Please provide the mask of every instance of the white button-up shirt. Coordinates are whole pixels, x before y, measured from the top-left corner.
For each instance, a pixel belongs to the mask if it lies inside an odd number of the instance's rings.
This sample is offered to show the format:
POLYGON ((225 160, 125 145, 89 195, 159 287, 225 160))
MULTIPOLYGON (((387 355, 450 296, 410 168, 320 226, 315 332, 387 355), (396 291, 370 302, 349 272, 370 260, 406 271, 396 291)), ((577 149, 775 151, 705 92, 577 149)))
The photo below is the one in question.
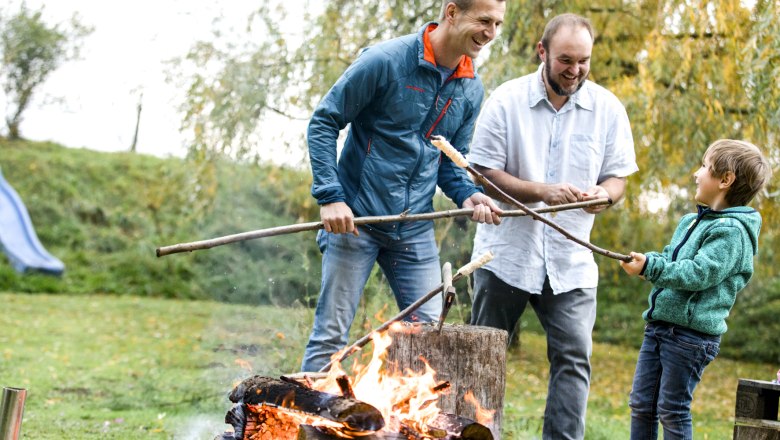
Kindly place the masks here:
MULTIPOLYGON (((611 177, 625 177, 637 171, 633 139, 626 110, 615 95, 589 80, 557 112, 548 100, 542 77, 543 63, 536 72, 504 83, 493 92, 483 106, 477 123, 468 158, 470 163, 504 171, 522 180, 549 183, 570 183, 583 191, 611 177)), ((598 283, 598 269, 590 250, 568 239, 554 229, 528 216, 504 218, 499 226, 478 224, 472 253, 476 258, 489 250, 496 255, 485 267, 508 284, 531 293, 541 293, 545 276, 549 276, 552 289, 557 294, 580 288, 596 288, 598 283)), ((580 239, 588 241, 595 216, 580 209, 543 214, 580 239)), ((502 209, 517 209, 517 207, 499 202, 502 209)), ((545 205, 537 203, 526 205, 533 209, 545 205)))

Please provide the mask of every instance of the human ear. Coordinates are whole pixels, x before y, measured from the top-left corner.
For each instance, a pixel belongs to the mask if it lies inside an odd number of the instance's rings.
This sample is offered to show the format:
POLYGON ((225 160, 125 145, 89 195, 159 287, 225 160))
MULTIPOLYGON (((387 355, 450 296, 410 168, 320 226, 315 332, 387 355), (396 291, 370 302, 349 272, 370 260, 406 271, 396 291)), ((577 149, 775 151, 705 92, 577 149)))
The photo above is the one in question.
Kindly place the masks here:
POLYGON ((725 189, 730 188, 731 185, 735 182, 736 178, 735 173, 731 171, 727 171, 720 179, 720 187, 721 189, 725 189))
POLYGON ((537 43, 537 47, 536 48, 539 59, 546 64, 546 56, 544 47, 541 41, 537 43))
POLYGON ((452 2, 449 2, 445 7, 445 19, 450 20, 454 20, 458 8, 456 4, 452 2))

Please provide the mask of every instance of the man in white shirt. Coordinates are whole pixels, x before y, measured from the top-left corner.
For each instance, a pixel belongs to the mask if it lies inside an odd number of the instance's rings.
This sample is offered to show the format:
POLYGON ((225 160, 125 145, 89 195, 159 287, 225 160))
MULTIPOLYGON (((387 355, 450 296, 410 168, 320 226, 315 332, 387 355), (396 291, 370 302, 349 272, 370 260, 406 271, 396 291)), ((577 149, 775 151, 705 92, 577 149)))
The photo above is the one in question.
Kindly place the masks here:
MULTIPOLYGON (((542 63, 536 72, 504 83, 492 93, 481 111, 472 141, 469 161, 490 180, 512 196, 532 208, 608 197, 616 202, 624 195, 627 176, 637 171, 632 134, 625 108, 612 93, 588 80, 593 40, 593 29, 588 19, 572 14, 564 14, 551 19, 536 49, 542 63)), ((475 294, 471 324, 495 327, 512 333, 527 304, 533 307, 547 335, 550 379, 543 431, 544 439, 583 439, 585 430, 585 418, 590 377, 591 333, 595 322, 598 270, 591 251, 575 243, 548 226, 527 216, 504 219, 499 226, 478 225, 472 254, 479 255, 490 249, 496 257, 475 274, 475 294)), ((553 220, 582 240, 589 240, 594 218, 604 207, 558 212, 553 220)), ((501 209, 513 209, 511 205, 500 203, 501 209)))

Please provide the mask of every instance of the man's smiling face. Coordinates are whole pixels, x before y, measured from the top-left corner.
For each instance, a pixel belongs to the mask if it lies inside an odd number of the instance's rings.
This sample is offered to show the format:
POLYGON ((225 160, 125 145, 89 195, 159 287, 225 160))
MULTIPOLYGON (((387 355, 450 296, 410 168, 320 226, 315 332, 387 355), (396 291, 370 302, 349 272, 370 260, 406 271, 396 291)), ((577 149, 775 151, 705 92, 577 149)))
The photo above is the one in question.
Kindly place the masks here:
POLYGON ((539 54, 545 64, 544 71, 544 79, 549 88, 557 95, 563 97, 572 95, 582 87, 589 74, 593 40, 587 28, 567 26, 560 29, 550 41, 548 49, 539 44, 539 54))
POLYGON ((491 0, 475 0, 471 8, 467 10, 458 9, 455 14, 454 21, 454 28, 457 32, 458 46, 460 46, 462 53, 472 58, 476 58, 482 49, 496 37, 499 28, 503 21, 506 5, 506 1, 491 0))

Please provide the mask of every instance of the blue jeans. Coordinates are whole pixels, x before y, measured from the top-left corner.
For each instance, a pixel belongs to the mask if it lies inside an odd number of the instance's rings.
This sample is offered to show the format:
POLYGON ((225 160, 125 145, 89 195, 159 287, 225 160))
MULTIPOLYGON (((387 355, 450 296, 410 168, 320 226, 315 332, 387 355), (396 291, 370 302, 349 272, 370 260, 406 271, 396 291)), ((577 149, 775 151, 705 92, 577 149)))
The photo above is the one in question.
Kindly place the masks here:
POLYGON ((631 439, 657 439, 659 420, 663 427, 664 439, 693 439, 692 419, 690 409, 694 390, 700 381, 704 369, 719 353, 720 336, 708 335, 683 327, 661 322, 652 322, 646 325, 643 343, 640 350, 629 400, 629 406, 631 410, 631 439))
MULTIPOLYGON (((378 262, 395 296, 397 305, 401 311, 442 283, 438 251, 433 229, 402 240, 394 240, 374 233, 363 227, 359 227, 360 234, 357 238, 352 234, 333 234, 321 230, 316 237, 322 255, 322 282, 311 334, 305 351, 301 368, 301 372, 317 372, 330 361, 332 355, 347 345, 349 330, 354 319, 361 295, 375 262, 378 262)), ((420 322, 436 321, 441 313, 442 303, 441 296, 436 296, 413 312, 406 320, 420 322)))
POLYGON ((578 289, 555 295, 546 278, 541 294, 533 294, 513 287, 505 283, 488 270, 478 269, 474 274, 474 300, 471 324, 503 329, 512 333, 527 304, 531 304, 547 335, 547 357, 550 364, 548 391, 544 417, 543 439, 584 439, 585 421, 591 369, 592 339, 591 335, 596 317, 596 288, 578 289))

